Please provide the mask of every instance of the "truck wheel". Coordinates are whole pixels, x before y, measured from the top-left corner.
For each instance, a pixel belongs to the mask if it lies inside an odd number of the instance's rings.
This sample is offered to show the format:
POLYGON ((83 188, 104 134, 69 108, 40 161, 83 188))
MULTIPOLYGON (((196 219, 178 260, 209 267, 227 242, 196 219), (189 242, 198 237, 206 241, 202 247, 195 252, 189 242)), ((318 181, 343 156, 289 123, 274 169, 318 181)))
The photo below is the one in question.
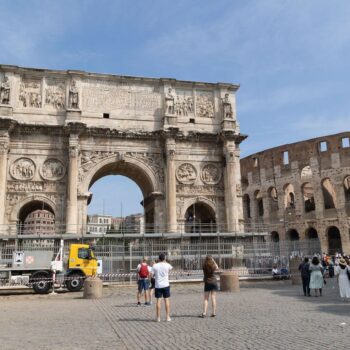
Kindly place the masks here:
POLYGON ((68 280, 67 279, 66 285, 67 289, 72 292, 76 292, 81 290, 83 286, 84 282, 84 276, 78 273, 73 273, 67 276, 68 280))
POLYGON ((31 277, 31 282, 33 286, 34 287, 32 287, 35 292, 39 294, 47 294, 51 288, 52 286, 52 281, 51 276, 49 273, 42 271, 43 272, 34 273, 31 277))

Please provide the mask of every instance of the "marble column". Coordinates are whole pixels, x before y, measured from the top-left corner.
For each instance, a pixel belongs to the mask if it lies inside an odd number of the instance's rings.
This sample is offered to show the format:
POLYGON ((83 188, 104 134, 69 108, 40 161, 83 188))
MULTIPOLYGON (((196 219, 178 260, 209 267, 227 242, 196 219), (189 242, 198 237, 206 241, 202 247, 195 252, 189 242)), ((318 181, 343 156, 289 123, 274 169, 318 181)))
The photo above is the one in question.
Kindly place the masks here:
POLYGON ((167 231, 173 233, 177 231, 177 224, 176 201, 176 182, 175 171, 176 169, 175 164, 175 160, 176 144, 174 138, 167 138, 165 146, 166 150, 166 195, 167 217, 167 231))
POLYGON ((9 136, 7 131, 0 135, 0 234, 4 234, 6 230, 5 229, 5 216, 6 196, 6 181, 8 152, 9 144, 9 136))
POLYGON ((230 140, 224 140, 224 153, 226 161, 226 164, 224 172, 225 196, 226 217, 227 229, 228 232, 234 232, 238 230, 237 206, 236 187, 236 174, 235 163, 236 149, 235 142, 230 140))
POLYGON ((69 158, 68 181, 67 206, 66 225, 66 232, 72 234, 77 234, 77 229, 78 221, 77 223, 78 215, 78 204, 77 195, 78 173, 78 157, 79 147, 78 149, 79 140, 78 135, 72 134, 69 139, 69 158))

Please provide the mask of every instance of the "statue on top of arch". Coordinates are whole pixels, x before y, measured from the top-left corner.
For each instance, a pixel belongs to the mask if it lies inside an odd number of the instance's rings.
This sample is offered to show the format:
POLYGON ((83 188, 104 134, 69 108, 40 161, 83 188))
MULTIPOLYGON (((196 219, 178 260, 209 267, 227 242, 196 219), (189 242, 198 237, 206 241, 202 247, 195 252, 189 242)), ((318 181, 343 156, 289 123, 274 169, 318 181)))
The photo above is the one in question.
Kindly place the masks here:
POLYGON ((69 108, 74 109, 79 109, 79 94, 78 90, 76 86, 76 83, 73 79, 69 90, 69 108))
POLYGON ((226 119, 233 119, 233 114, 232 105, 230 99, 229 93, 225 93, 225 95, 223 99, 222 98, 223 114, 223 118, 226 119))
POLYGON ((3 104, 8 105, 10 101, 10 85, 8 81, 8 77, 6 76, 4 76, 3 80, 0 85, 0 104, 3 104))

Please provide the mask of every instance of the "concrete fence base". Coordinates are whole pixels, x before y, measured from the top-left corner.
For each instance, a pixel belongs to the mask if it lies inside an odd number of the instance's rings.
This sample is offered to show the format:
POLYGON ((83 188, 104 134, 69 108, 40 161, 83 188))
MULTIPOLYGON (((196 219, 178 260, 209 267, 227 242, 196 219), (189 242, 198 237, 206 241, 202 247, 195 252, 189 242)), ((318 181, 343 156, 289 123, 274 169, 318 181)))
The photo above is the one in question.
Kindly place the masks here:
POLYGON ((103 285, 102 280, 97 277, 90 277, 85 280, 84 284, 84 288, 83 297, 86 299, 97 299, 102 297, 102 293, 103 285))
POLYGON ((220 274, 220 290, 224 292, 239 292, 240 290, 239 283, 239 279, 237 274, 233 272, 224 272, 220 274))

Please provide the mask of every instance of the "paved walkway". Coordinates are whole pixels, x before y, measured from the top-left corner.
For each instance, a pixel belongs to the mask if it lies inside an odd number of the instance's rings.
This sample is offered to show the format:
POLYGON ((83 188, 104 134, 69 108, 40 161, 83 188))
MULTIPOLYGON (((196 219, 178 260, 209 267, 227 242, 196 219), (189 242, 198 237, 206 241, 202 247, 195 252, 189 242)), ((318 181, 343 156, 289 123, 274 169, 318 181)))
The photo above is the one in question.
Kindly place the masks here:
POLYGON ((275 349, 317 349, 348 348, 350 341, 350 302, 342 302, 339 297, 335 280, 328 282, 322 298, 302 297, 301 286, 292 286, 287 282, 245 283, 238 294, 218 293, 218 316, 214 318, 197 318, 201 311, 202 297, 202 285, 172 285, 172 322, 155 323, 155 306, 147 307, 135 307, 136 287, 105 287, 103 300, 84 300, 81 293, 64 293, 56 296, 22 295, 0 296, 0 339, 1 349, 8 350, 23 348, 27 350, 50 349, 84 350, 125 349, 275 349))

